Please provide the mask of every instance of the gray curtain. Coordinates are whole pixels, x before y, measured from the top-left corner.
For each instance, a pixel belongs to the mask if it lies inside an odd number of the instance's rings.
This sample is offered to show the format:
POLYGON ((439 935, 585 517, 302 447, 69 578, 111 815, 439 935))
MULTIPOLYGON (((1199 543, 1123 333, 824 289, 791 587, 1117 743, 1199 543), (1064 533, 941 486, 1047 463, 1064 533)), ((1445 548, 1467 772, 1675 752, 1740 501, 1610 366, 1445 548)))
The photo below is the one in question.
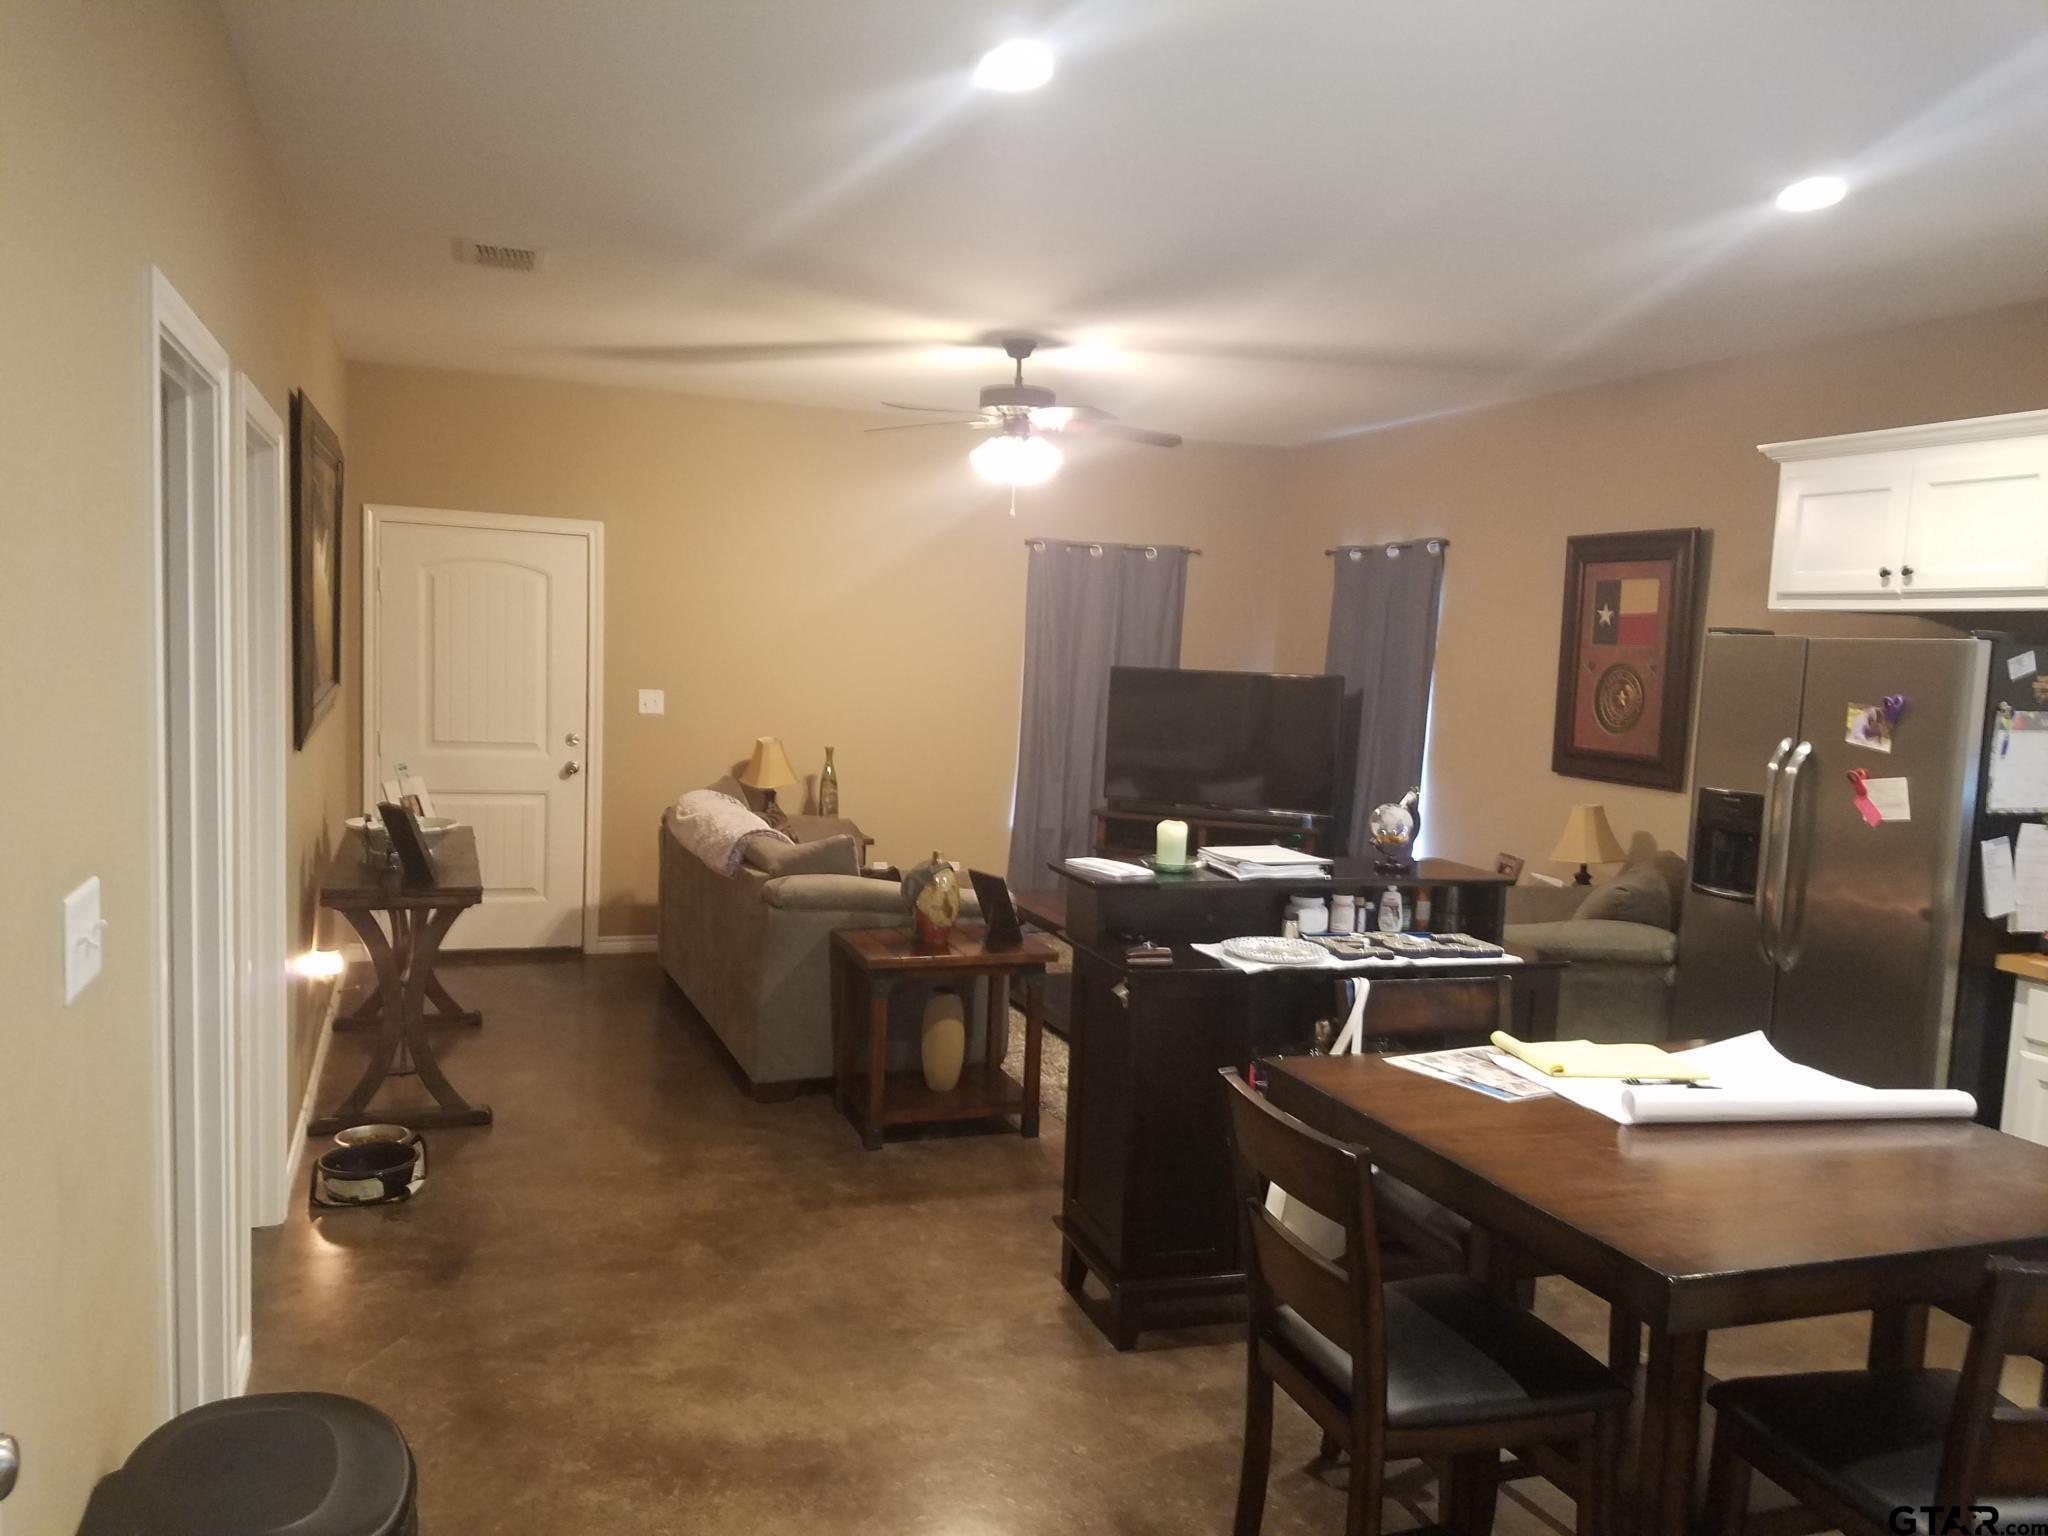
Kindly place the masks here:
POLYGON ((1014 812, 1007 877, 1014 889, 1051 885, 1047 864, 1090 851, 1093 812, 1102 791, 1107 693, 1112 665, 1175 667, 1179 662, 1188 550, 1179 547, 1047 542, 1029 545, 1021 727, 1014 812))
POLYGON ((1369 840, 1365 820, 1375 806, 1398 799, 1421 780, 1446 540, 1431 539, 1395 544, 1341 547, 1332 552, 1335 566, 1325 671, 1346 680, 1345 756, 1357 765, 1346 829, 1348 852, 1362 854, 1369 840))

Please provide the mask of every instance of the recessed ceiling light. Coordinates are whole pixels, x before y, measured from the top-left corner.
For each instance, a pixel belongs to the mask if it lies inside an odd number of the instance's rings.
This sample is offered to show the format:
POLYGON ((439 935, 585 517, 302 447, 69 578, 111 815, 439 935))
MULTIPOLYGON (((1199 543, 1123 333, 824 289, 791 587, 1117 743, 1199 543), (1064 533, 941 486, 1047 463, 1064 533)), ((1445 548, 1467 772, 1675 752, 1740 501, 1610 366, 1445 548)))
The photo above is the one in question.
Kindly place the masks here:
POLYGON ((1052 76, 1054 67, 1053 54, 1044 44, 1029 39, 1014 39, 999 45, 982 56, 975 68, 973 78, 976 85, 989 90, 1014 93, 1032 90, 1044 85, 1052 76))
POLYGON ((1784 188, 1775 199, 1777 208, 1785 211, 1798 212, 1815 211, 1829 207, 1841 201, 1846 194, 1848 184, 1839 176, 1823 175, 1803 179, 1784 188))

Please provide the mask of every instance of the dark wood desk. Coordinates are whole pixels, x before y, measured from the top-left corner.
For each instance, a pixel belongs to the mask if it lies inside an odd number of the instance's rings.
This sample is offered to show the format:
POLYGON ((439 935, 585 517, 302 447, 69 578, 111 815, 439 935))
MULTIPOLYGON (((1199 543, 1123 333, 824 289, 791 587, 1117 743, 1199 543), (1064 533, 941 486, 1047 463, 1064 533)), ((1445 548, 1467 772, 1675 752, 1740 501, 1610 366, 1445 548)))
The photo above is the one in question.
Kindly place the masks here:
POLYGON ((941 949, 920 946, 914 929, 841 929, 832 934, 832 1008, 835 1102, 853 1120, 867 1150, 880 1150, 885 1127, 1017 1116, 1023 1137, 1036 1137, 1039 1133, 1043 974, 1058 954, 1046 940, 1028 936, 1008 947, 987 947, 980 924, 961 924, 941 949), (899 982, 968 982, 987 980, 984 1060, 979 1068, 964 1065, 958 1084, 942 1093, 928 1087, 921 1072, 887 1072, 889 994, 899 982), (1024 981, 1026 1027, 1021 1084, 1001 1067, 1008 1027, 1010 982, 1024 981))
POLYGON ((347 1022, 378 1028, 381 1033, 362 1076, 339 1108, 310 1122, 310 1132, 325 1135, 363 1123, 390 1122, 417 1129, 490 1124, 492 1109, 465 1101, 442 1072, 426 1029, 425 1002, 431 998, 439 1010, 435 1021, 480 1024, 482 1015, 461 1008, 434 976, 435 960, 444 937, 463 911, 481 902, 483 893, 473 829, 462 825, 449 830, 431 849, 438 878, 430 885, 409 884, 397 869, 366 862, 360 837, 350 833, 324 875, 319 892, 320 906, 342 913, 368 950, 377 978, 377 991, 347 1022), (436 1102, 435 1108, 371 1110, 371 1102, 389 1075, 416 1073, 436 1102))
POLYGON ((1964 1304, 1991 1253, 2048 1257, 2048 1150, 1965 1121, 1624 1128, 1559 1097, 1504 1103, 1367 1058, 1286 1058, 1269 1063, 1272 1102, 1326 1133, 1370 1148, 1373 1161, 1501 1239, 1486 1246, 1505 1286, 1518 1248, 1649 1327, 1650 1343, 1637 1488, 1639 1531, 1683 1533, 1692 1510, 1707 1336, 1715 1328, 1872 1309, 1872 1364, 1895 1364, 1919 1353, 1928 1303, 1964 1304))

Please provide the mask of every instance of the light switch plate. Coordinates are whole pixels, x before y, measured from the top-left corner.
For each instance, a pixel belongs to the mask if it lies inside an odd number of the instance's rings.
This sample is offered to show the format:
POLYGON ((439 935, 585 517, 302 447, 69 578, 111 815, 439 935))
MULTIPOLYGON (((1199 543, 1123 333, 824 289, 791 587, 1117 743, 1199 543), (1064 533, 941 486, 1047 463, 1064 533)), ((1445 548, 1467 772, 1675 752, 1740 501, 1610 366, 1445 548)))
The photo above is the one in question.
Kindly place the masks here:
POLYGON ((665 713, 665 691, 660 689, 640 689, 639 694, 639 713, 646 715, 660 715, 665 713))
POLYGON ((101 918, 100 883, 97 876, 88 879, 64 898, 63 909, 65 1000, 68 1004, 101 973, 103 925, 101 918))

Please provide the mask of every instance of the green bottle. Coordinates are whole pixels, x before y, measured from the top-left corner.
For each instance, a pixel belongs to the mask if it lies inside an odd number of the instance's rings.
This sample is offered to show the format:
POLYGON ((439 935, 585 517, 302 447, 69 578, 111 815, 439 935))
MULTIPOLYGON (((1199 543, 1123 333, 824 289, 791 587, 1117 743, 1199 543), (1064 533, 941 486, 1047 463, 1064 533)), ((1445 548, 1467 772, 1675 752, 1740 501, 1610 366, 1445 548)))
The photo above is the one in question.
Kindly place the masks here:
POLYGON ((820 816, 835 818, 839 815, 839 788, 832 746, 825 747, 825 761, 820 776, 818 790, 818 811, 820 816))

